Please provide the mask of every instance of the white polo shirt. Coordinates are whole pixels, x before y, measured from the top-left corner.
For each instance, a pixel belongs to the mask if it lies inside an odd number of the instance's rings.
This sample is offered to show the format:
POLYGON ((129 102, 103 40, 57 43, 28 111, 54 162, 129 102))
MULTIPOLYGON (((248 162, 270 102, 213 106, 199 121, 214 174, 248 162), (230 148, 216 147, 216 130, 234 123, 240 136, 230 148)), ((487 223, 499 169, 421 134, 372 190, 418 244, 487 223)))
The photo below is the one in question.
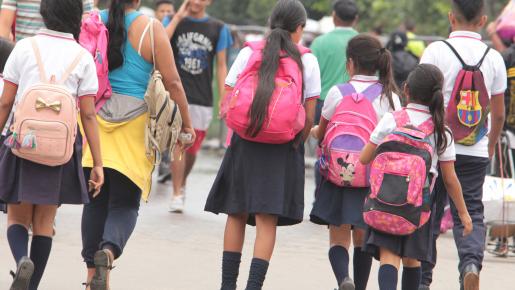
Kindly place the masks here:
MULTIPOLYGON (((423 55, 420 62, 436 65, 442 72, 444 76, 444 85, 443 89, 445 106, 447 108, 458 72, 463 68, 458 59, 446 44, 440 41, 437 41, 428 46, 423 55)), ((480 68, 483 74, 486 86, 489 96, 504 95, 507 85, 507 78, 505 64, 501 54, 496 51, 491 49, 480 68)), ((467 65, 476 65, 484 54, 488 46, 481 41, 481 35, 477 33, 468 31, 457 31, 450 34, 448 41, 456 50, 467 65)), ((467 146, 456 144, 456 155, 463 155, 488 158, 488 137, 486 136, 473 146, 467 146)), ((490 128, 491 122, 488 123, 490 128)))
MULTIPOLYGON (((46 29, 42 29, 34 38, 35 38, 41 53, 42 61, 47 74, 48 80, 53 75, 58 82, 66 70, 78 55, 80 51, 84 51, 81 59, 78 64, 74 69, 64 85, 74 96, 79 98, 85 96, 96 96, 98 89, 98 80, 95 64, 92 55, 77 43, 72 34, 58 32, 46 29)), ((6 63, 3 74, 4 82, 12 83, 18 87, 16 104, 21 96, 32 86, 41 82, 37 63, 31 42, 31 38, 26 38, 19 41, 10 55, 6 63)), ((6 127, 10 125, 10 120, 7 121, 6 127)), ((14 106, 12 112, 16 111, 14 106)))

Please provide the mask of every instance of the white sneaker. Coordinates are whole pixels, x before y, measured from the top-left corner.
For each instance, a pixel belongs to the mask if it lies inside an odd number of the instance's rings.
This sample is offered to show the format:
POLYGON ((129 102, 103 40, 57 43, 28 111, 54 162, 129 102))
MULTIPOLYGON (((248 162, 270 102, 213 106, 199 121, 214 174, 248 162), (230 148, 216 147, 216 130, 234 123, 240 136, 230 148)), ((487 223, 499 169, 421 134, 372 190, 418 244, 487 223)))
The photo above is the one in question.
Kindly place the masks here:
POLYGON ((183 213, 184 209, 184 195, 180 195, 178 196, 173 196, 171 202, 169 206, 169 212, 176 213, 183 213))

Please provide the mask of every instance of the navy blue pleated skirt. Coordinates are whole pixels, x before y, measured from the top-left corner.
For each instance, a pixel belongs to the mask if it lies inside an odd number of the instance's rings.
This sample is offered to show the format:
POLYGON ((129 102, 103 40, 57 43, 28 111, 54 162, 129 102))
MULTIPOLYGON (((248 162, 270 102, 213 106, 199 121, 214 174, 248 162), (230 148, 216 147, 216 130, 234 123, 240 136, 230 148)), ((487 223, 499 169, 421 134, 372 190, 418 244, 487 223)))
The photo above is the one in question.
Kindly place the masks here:
POLYGON ((278 226, 298 224, 303 220, 305 171, 304 156, 304 145, 294 146, 293 142, 278 145, 250 142, 234 134, 231 140, 231 144, 226 151, 224 158, 205 205, 205 210, 217 214, 221 213, 230 214, 249 214, 248 224, 255 225, 255 214, 268 214, 278 216, 278 226))
POLYGON ((0 150, 0 200, 8 204, 24 202, 34 204, 50 205, 73 204, 83 204, 89 202, 84 174, 81 163, 82 155, 82 138, 79 132, 75 141, 73 156, 69 162, 61 166, 51 167, 31 162, 18 157, 14 155, 9 147, 1 143, 0 150))
POLYGON ((369 192, 370 188, 358 188, 340 187, 322 177, 321 183, 318 188, 314 205, 310 215, 311 222, 322 225, 329 225, 338 226, 348 224, 358 228, 364 229, 368 228, 363 219, 363 207, 365 199, 369 192))

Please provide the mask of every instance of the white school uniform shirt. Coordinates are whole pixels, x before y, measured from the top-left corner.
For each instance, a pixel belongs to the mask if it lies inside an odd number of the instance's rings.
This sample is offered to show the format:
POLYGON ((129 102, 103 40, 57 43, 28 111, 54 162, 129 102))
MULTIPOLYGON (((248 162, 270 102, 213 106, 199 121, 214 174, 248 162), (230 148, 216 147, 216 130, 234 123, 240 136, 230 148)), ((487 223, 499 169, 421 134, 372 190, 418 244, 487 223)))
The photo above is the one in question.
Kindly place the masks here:
MULTIPOLYGON (((430 171, 436 178, 438 174, 437 166, 439 162, 444 162, 455 161, 456 157, 455 158, 456 153, 453 138, 447 131, 448 146, 442 154, 438 154, 436 147, 437 142, 436 135, 432 134, 429 138, 430 143, 433 148, 432 163, 430 171)), ((370 138, 370 142, 376 145, 381 144, 385 137, 397 128, 395 119, 392 113, 386 113, 374 130, 370 138)), ((407 105, 406 111, 410 119, 410 123, 416 128, 432 117, 427 106, 411 103, 407 105)))
MULTIPOLYGON (((334 114, 336 109, 339 105, 344 97, 341 93, 337 86, 333 86, 328 92, 322 110, 322 117, 329 121, 334 114)), ((400 99, 398 95, 394 93, 392 97, 395 109, 391 109, 389 101, 386 96, 380 96, 375 99, 372 103, 373 108, 374 108, 377 115, 377 120, 381 120, 385 113, 395 111, 401 109, 401 103, 400 99)), ((376 76, 354 75, 349 82, 355 89, 357 93, 361 93, 367 89, 370 86, 378 82, 379 78, 376 76)))
MULTIPOLYGON (((95 64, 92 55, 78 44, 74 39, 72 34, 58 32, 46 29, 41 29, 38 34, 34 37, 38 45, 41 55, 42 60, 48 79, 54 76, 57 81, 60 81, 61 77, 80 52, 84 52, 78 64, 74 69, 64 85, 70 91, 72 95, 79 98, 85 96, 96 96, 98 89, 98 81, 95 64)), ((12 83, 18 87, 15 105, 14 105, 9 118, 4 129, 4 134, 11 122, 12 115, 15 110, 16 104, 19 100, 30 87, 41 82, 39 71, 31 41, 32 38, 26 38, 17 42, 6 63, 3 74, 4 82, 12 83)))
MULTIPOLYGON (((462 66, 458 59, 445 43, 438 41, 428 46, 423 55, 420 62, 435 65, 441 70, 444 76, 444 84, 443 89, 445 108, 447 108, 458 73, 462 68, 462 66)), ((491 49, 487 55, 481 67, 489 97, 497 95, 504 95, 507 85, 507 74, 504 61, 500 53, 491 49)), ((481 35, 475 32, 463 31, 457 31, 450 34, 448 41, 456 50, 467 65, 476 65, 484 54, 488 46, 481 41, 481 35)), ((488 137, 486 136, 473 146, 467 146, 456 144, 456 154, 471 156, 488 158, 488 137)), ((489 121, 489 129, 492 122, 489 121)))
MULTIPOLYGON (((321 90, 320 68, 316 57, 311 53, 304 53, 301 58, 303 65, 304 100, 320 96, 321 90)), ((226 85, 231 87, 235 86, 239 76, 246 67, 249 60, 252 54, 252 48, 246 47, 241 50, 229 71, 225 81, 226 85)))

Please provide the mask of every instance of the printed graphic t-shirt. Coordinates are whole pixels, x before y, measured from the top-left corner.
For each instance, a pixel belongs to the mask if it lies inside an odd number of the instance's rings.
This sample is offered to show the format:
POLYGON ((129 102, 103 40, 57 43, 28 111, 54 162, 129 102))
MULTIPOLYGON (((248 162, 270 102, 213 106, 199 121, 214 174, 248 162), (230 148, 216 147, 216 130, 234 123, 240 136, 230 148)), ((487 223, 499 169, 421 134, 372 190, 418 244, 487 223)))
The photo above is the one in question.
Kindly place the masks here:
POLYGON ((212 87, 213 71, 213 62, 217 53, 228 48, 232 45, 232 39, 228 27, 222 22, 211 17, 207 17, 200 19, 195 19, 187 16, 178 26, 171 40, 171 44, 173 49, 176 65, 185 90, 188 101, 192 105, 197 105, 207 107, 213 107, 213 91, 212 87))

